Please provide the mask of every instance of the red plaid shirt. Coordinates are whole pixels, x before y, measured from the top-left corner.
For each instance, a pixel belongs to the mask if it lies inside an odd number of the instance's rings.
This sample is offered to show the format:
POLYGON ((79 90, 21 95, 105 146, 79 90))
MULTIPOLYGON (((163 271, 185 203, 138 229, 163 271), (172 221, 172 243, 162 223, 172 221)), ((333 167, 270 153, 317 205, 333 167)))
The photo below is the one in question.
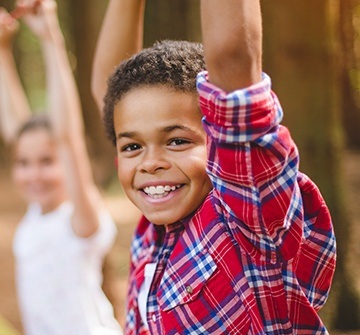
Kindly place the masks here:
POLYGON ((132 245, 131 268, 127 311, 126 334, 190 334, 261 334, 265 335, 286 334, 328 334, 317 313, 327 299, 335 267, 335 241, 330 215, 318 188, 305 175, 298 172, 298 152, 287 129, 279 124, 282 118, 282 111, 279 102, 272 91, 269 77, 264 75, 262 82, 245 89, 227 94, 207 82, 206 72, 198 76, 198 88, 205 129, 208 135, 208 172, 214 187, 200 208, 193 215, 167 227, 155 226, 143 218, 139 224, 132 245), (148 329, 142 324, 137 300, 140 287, 144 279, 144 266, 150 262, 156 262, 157 266, 148 297, 147 309, 148 329))

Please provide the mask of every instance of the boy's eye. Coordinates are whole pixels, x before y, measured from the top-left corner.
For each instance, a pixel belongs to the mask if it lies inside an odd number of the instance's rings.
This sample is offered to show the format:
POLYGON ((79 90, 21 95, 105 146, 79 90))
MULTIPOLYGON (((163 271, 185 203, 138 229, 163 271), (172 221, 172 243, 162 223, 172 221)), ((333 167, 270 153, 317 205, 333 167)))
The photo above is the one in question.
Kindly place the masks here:
POLYGON ((129 144, 127 145, 126 145, 121 148, 121 152, 130 152, 138 150, 142 147, 141 146, 137 144, 129 144))
POLYGON ((179 146, 184 145, 190 143, 189 141, 184 139, 178 138, 175 139, 171 139, 173 140, 169 141, 169 144, 167 145, 174 146, 179 146))

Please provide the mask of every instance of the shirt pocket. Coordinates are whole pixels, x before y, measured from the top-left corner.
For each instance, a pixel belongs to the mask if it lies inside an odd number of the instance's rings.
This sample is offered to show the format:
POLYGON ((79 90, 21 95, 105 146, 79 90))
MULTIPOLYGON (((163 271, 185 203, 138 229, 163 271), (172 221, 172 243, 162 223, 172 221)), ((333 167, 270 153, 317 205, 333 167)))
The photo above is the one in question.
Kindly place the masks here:
POLYGON ((239 335, 248 335, 251 325, 251 319, 245 306, 242 301, 241 296, 234 287, 224 271, 219 268, 208 251, 202 250, 191 257, 179 260, 176 264, 170 264, 165 271, 157 296, 158 301, 162 315, 163 324, 166 334, 178 334, 180 333, 188 335, 197 334, 212 335, 216 334, 239 335))
POLYGON ((170 259, 161 281, 157 294, 157 297, 161 310, 166 311, 171 309, 179 305, 185 304, 196 299, 199 293, 217 268, 216 264, 208 251, 198 246, 197 245, 196 250, 192 250, 190 254, 187 254, 180 258, 176 257, 175 260, 170 259))

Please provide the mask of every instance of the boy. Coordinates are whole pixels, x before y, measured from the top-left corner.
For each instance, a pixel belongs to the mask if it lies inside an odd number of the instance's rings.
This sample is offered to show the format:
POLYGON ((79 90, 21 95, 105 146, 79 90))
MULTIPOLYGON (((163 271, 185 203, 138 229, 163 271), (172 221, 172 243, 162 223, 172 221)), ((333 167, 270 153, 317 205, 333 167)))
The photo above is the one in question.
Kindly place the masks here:
MULTIPOLYGON (((200 45, 184 42, 165 41, 142 51, 120 65, 110 77, 104 103, 104 120, 107 133, 117 148, 119 179, 127 195, 144 215, 137 228, 132 246, 126 334, 328 334, 317 313, 326 300, 335 267, 335 241, 329 212, 316 186, 303 174, 298 171, 298 152, 287 129, 279 124, 282 118, 282 110, 272 90, 269 77, 261 72, 262 36, 260 5, 259 0, 203 0, 201 4, 203 43, 207 70, 200 73, 197 78, 201 115, 198 110, 198 97, 195 90, 195 73, 205 69, 200 45)), ((112 0, 107 14, 96 53, 93 88, 100 107, 103 76, 111 66, 111 61, 136 51, 137 39, 118 47, 114 45, 117 24, 121 34, 133 27, 137 37, 142 26, 143 1, 112 0), (128 15, 128 19, 119 20, 119 15, 128 15), (108 55, 111 45, 116 49, 108 55)))

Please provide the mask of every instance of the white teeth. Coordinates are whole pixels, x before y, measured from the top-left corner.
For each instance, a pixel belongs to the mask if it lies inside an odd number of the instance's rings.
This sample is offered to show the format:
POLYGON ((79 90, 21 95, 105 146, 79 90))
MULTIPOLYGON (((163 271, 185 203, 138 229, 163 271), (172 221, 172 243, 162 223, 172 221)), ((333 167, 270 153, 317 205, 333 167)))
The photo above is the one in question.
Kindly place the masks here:
POLYGON ((168 185, 162 186, 164 185, 160 185, 158 186, 154 186, 146 187, 143 189, 146 194, 151 195, 161 195, 168 194, 168 192, 176 190, 176 189, 181 187, 181 185, 173 186, 168 185))

